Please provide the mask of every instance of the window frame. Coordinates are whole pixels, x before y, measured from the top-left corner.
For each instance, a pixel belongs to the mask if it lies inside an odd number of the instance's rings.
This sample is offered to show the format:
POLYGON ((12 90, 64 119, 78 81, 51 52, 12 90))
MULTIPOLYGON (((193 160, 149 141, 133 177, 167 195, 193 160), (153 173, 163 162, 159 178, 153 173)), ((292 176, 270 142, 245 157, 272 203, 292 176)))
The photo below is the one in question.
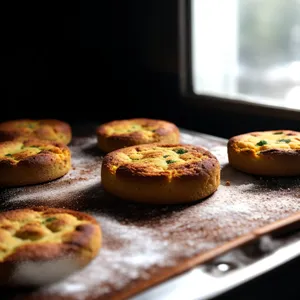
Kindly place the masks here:
POLYGON ((260 103, 251 102, 247 101, 247 96, 243 97, 243 95, 236 97, 224 96, 224 97, 208 94, 196 94, 193 90, 192 57, 192 13, 191 9, 193 0, 178 0, 178 21, 179 29, 178 27, 179 35, 178 44, 179 54, 179 77, 181 100, 186 104, 191 105, 193 109, 200 110, 204 107, 209 107, 211 108, 216 107, 222 110, 228 110, 241 113, 246 113, 259 116, 269 116, 282 119, 295 120, 300 120, 300 110, 296 110, 291 108, 281 107, 260 103))

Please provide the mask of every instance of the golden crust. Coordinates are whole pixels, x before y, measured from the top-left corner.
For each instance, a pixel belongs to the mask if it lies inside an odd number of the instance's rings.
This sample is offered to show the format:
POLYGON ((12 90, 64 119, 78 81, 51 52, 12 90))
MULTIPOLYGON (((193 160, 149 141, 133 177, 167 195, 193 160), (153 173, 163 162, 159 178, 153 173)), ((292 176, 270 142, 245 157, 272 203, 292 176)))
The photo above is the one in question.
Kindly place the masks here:
POLYGON ((272 176, 291 176, 300 175, 300 132, 289 130, 271 130, 267 131, 250 132, 230 138, 227 145, 229 164, 239 170, 253 175, 272 176))
POLYGON ((0 124, 0 142, 5 141, 9 141, 17 139, 22 139, 35 138, 44 140, 48 140, 56 142, 60 142, 67 145, 71 142, 72 136, 71 126, 67 123, 59 120, 53 119, 43 119, 39 120, 27 119, 21 119, 17 120, 11 120, 1 123, 0 124))
POLYGON ((35 139, 21 141, 17 140, 4 142, 0 143, 0 187, 7 187, 37 184, 53 180, 63 176, 68 173, 71 168, 71 152, 68 146, 61 143, 35 139))
MULTIPOLYGON (((91 216, 85 213, 68 209, 41 207, 28 208, 12 210, 0 213, 0 267, 7 272, 1 272, 0 279, 1 284, 8 284, 12 278, 17 278, 16 276, 22 263, 30 263, 37 266, 41 263, 48 262, 54 263, 63 259, 67 259, 72 262, 75 269, 81 268, 87 264, 98 254, 102 241, 102 235, 101 228, 97 221, 91 216)), ((17 284, 15 281, 10 284, 17 284)))
POLYGON ((163 120, 140 118, 132 118, 134 119, 118 120, 113 121, 100 125, 96 130, 98 146, 103 152, 108 152, 125 147, 136 145, 152 143, 172 143, 176 144, 179 143, 180 135, 178 127, 173 123, 163 120))
POLYGON ((202 199, 210 195, 217 190, 220 183, 220 166, 218 161, 215 156, 208 151, 198 146, 183 144, 170 144, 154 143, 127 147, 116 150, 106 154, 102 162, 101 175, 102 184, 105 190, 112 194, 124 199, 133 201, 157 204, 170 204, 190 202, 202 199))

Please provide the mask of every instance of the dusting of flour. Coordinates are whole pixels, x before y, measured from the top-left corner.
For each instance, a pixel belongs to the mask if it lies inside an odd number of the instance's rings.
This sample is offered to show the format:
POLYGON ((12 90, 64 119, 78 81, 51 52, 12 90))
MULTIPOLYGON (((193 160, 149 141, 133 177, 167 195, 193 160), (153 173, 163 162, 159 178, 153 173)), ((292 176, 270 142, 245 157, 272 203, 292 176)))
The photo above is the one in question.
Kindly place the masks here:
POLYGON ((117 200, 106 195, 101 186, 100 170, 103 154, 97 149, 95 136, 74 137, 70 146, 72 153, 72 170, 65 176, 53 182, 32 187, 9 189, 0 191, 2 209, 21 206, 29 206, 34 203, 69 207, 87 212, 93 215, 102 227, 103 243, 98 255, 87 267, 60 282, 36 291, 21 294, 22 299, 72 299, 76 300, 99 299, 107 299, 133 284, 137 280, 149 280, 163 268, 177 265, 184 259, 205 253, 235 238, 300 210, 300 182, 298 178, 286 180, 282 179, 266 179, 254 177, 236 171, 228 165, 225 140, 185 131, 181 134, 183 142, 205 147, 217 157, 222 167, 221 183, 217 191, 205 200, 188 205, 149 207, 117 200))

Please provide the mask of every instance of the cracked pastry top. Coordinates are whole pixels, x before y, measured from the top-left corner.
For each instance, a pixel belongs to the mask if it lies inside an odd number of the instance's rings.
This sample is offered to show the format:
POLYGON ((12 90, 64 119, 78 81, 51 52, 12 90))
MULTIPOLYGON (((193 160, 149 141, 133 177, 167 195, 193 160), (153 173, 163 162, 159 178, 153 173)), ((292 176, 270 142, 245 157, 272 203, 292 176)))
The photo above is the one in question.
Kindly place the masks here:
POLYGON ((230 138, 227 145, 229 162, 231 166, 241 171, 255 175, 270 176, 289 176, 300 175, 300 132, 289 130, 269 130, 267 131, 261 131, 251 132, 235 136, 230 138))
POLYGON ((18 140, 3 142, 0 143, 0 187, 8 187, 19 186, 42 183, 56 179, 63 176, 68 173, 71 167, 71 152, 68 146, 64 144, 56 142, 51 142, 46 140, 32 139, 22 141, 18 140))
POLYGON ((218 161, 214 155, 200 146, 196 146, 185 144, 166 144, 154 143, 128 147, 110 152, 104 157, 101 170, 101 179, 104 189, 118 197, 133 201, 161 204, 172 203, 184 203, 199 200, 204 198, 215 192, 220 182, 220 166, 218 161))
MULTIPOLYGON (((10 283, 10 280, 14 281, 23 276, 21 269, 25 270, 29 268, 28 272, 34 276, 36 275, 42 277, 43 273, 39 274, 35 274, 33 267, 38 268, 41 263, 49 262, 52 264, 59 262, 63 265, 66 259, 70 265, 68 270, 81 268, 90 262, 98 253, 101 246, 102 236, 100 224, 89 214, 68 209, 44 207, 36 207, 34 208, 24 208, 6 211, 0 213, 0 267, 2 271, 0 277, 0 284, 10 283)), ((43 272, 55 272, 55 268, 50 267, 43 272)), ((29 282, 33 279, 28 276, 27 281, 29 282)))
POLYGON ((0 141, 9 141, 17 139, 26 139, 30 138, 46 140, 63 143, 67 145, 71 142, 72 137, 72 133, 71 126, 66 122, 60 120, 54 119, 42 119, 38 120, 32 119, 18 119, 16 120, 11 120, 0 123, 0 141))
POLYGON ((134 119, 116 120, 102 124, 96 128, 96 132, 98 143, 98 147, 104 152, 110 152, 117 149, 129 146, 152 143, 179 143, 180 135, 178 127, 173 123, 168 121, 162 120, 143 118, 132 118, 134 119))

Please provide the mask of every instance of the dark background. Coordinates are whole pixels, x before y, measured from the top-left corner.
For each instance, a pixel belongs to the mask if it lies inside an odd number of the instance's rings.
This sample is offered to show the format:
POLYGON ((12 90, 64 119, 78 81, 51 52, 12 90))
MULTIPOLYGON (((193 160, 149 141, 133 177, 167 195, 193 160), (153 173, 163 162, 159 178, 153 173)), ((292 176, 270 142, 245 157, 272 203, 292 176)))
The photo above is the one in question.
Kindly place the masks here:
POLYGON ((83 1, 79 3, 68 1, 55 5, 40 3, 21 3, 3 10, 1 50, 1 65, 2 79, 0 85, 1 101, 0 120, 24 117, 42 118, 47 117, 63 119, 70 122, 93 121, 100 123, 115 119, 134 117, 143 117, 160 118, 176 122, 179 126, 220 136, 227 137, 247 131, 280 128, 299 129, 297 118, 290 121, 288 115, 276 115, 264 110, 268 116, 264 115, 257 109, 249 113, 249 109, 236 110, 206 97, 199 97, 200 108, 189 105, 187 97, 182 95, 179 88, 179 53, 178 10, 177 0, 151 1, 125 0, 113 0, 111 1, 83 1))
MULTIPOLYGON (((0 120, 6 120, 14 118, 59 118, 74 123, 92 121, 100 123, 115 119, 134 117, 143 117, 160 118, 176 122, 179 126, 219 136, 227 137, 248 131, 281 128, 299 129, 297 117, 290 120, 288 115, 275 115, 256 110, 239 110, 222 106, 207 97, 199 97, 199 103, 203 103, 202 107, 195 107, 188 103, 188 97, 181 95, 179 87, 179 55, 178 8, 176 0, 129 1, 113 1, 81 1, 80 6, 78 2, 63 1, 56 3, 27 2, 23 1, 2 9, 1 28, 1 72, 0 91, 1 95, 0 120)), ((289 299, 296 294, 297 285, 294 272, 299 264, 299 260, 265 276, 227 295, 224 299, 269 299, 274 297, 288 295, 289 299)))

